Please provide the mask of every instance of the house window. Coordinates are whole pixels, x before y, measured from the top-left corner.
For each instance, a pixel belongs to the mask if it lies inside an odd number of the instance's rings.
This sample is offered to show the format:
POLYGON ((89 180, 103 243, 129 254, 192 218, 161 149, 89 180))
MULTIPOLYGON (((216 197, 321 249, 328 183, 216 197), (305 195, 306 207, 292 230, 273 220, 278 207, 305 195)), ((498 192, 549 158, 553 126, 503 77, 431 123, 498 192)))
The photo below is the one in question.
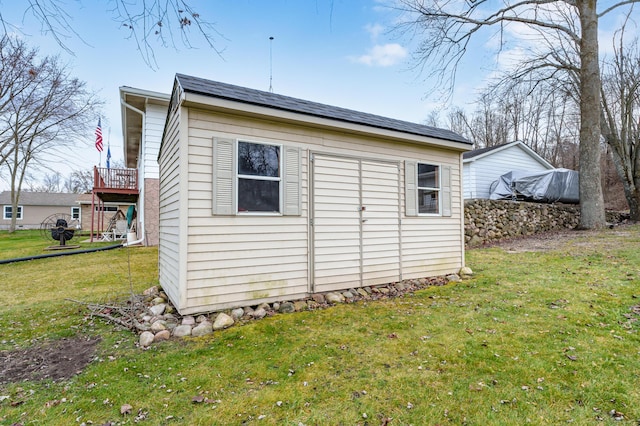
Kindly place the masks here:
POLYGON ((237 209, 238 213, 249 212, 280 213, 281 183, 281 147, 276 145, 238 141, 237 158, 237 209))
MULTIPOLYGON (((5 205, 3 209, 3 219, 8 220, 12 219, 12 206, 8 205, 5 205)), ((23 218, 23 209, 22 205, 17 207, 17 212, 16 219, 18 220, 22 220, 23 218)))
POLYGON ((71 215, 72 219, 80 219, 80 207, 71 207, 71 215))
POLYGON ((418 193, 418 210, 419 214, 439 214, 440 210, 440 167, 436 165, 418 163, 418 183, 417 187, 418 193))
POLYGON ((95 206, 95 211, 115 212, 119 209, 118 208, 117 206, 103 206, 102 208, 99 206, 95 206))

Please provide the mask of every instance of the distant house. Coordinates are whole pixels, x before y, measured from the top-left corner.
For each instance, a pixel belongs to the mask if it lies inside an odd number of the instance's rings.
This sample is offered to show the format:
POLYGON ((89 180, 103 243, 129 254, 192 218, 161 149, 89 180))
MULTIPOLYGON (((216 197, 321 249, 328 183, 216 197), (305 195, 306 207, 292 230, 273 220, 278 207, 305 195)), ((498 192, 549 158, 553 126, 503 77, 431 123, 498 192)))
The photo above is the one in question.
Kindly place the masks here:
POLYGON ((10 191, 4 191, 0 193, 0 205, 2 208, 2 214, 0 224, 0 229, 6 230, 10 227, 12 216, 16 214, 16 229, 39 229, 42 222, 49 216, 53 214, 65 214, 69 215, 74 219, 80 220, 81 216, 81 207, 77 201, 79 194, 69 193, 29 192, 21 191, 17 211, 13 213, 10 191))
POLYGON ((184 75, 176 75, 160 150, 159 251, 160 285, 182 315, 305 297, 311 294, 348 289, 458 272, 464 264, 463 211, 461 180, 462 153, 470 149, 470 143, 454 132, 184 75))
POLYGON ((504 174, 513 171, 540 172, 555 169, 552 165, 521 141, 517 141, 500 145, 468 151, 463 154, 463 187, 464 199, 473 199, 478 198, 489 199, 491 184, 504 174))
POLYGON ((93 219, 89 218, 87 223, 92 223, 92 235, 98 235, 115 210, 121 210, 135 219, 128 226, 128 234, 135 234, 138 242, 147 245, 158 245, 158 196, 159 192, 158 165, 158 153, 170 95, 146 90, 123 86, 120 90, 120 99, 123 135, 125 169, 119 169, 100 167, 94 167, 93 199, 90 194, 88 198, 92 203, 89 210, 93 219), (134 209, 128 209, 132 205, 134 209))

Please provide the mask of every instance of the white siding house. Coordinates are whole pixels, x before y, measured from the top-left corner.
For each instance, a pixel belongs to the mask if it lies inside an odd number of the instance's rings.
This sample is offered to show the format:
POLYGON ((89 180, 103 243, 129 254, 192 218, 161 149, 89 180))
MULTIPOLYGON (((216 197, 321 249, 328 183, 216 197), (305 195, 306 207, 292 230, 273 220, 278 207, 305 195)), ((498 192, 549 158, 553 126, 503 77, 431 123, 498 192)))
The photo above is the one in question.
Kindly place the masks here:
POLYGON ((462 153, 470 149, 470 142, 453 132, 178 74, 175 80, 159 156, 160 199, 159 272, 161 285, 181 314, 191 314, 282 300, 294 300, 315 293, 394 282, 398 280, 442 275, 458 271, 464 264, 463 213, 461 181, 462 153))
POLYGON ((506 144, 465 152, 463 156, 463 187, 465 199, 473 199, 477 198, 488 199, 490 194, 490 187, 492 183, 504 174, 513 171, 539 172, 554 169, 552 165, 519 140, 506 144))
POLYGON ((158 155, 165 123, 169 101, 169 95, 130 87, 122 86, 120 90, 125 166, 129 168, 134 168, 138 170, 139 197, 136 204, 138 226, 137 230, 138 238, 142 239, 146 245, 158 245, 158 212, 159 178, 158 155))

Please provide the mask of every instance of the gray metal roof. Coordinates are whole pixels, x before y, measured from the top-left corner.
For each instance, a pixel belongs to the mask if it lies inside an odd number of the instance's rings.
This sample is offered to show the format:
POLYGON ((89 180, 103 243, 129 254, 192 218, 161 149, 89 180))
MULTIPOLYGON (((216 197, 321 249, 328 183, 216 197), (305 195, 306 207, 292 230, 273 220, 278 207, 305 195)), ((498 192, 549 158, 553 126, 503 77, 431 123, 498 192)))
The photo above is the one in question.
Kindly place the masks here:
POLYGON ((471 144, 467 139, 449 130, 404 121, 327 105, 272 93, 228 84, 176 73, 176 80, 184 91, 229 100, 291 112, 379 128, 462 143, 471 144))
MULTIPOLYGON (((38 192, 31 192, 21 191, 19 199, 19 205, 32 206, 74 206, 78 204, 77 201, 80 195, 75 193, 60 193, 38 192)), ((0 193, 0 205, 11 205, 11 191, 4 191, 0 193)))

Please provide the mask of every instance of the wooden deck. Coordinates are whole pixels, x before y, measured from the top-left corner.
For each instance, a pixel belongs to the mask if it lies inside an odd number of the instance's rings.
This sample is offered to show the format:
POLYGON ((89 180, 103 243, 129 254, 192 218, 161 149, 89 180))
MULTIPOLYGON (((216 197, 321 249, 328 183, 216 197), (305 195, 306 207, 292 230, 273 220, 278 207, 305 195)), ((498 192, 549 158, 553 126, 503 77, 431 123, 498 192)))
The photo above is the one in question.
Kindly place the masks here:
POLYGON ((94 167, 94 172, 93 193, 104 202, 114 202, 135 203, 139 195, 138 169, 121 169, 94 167))

